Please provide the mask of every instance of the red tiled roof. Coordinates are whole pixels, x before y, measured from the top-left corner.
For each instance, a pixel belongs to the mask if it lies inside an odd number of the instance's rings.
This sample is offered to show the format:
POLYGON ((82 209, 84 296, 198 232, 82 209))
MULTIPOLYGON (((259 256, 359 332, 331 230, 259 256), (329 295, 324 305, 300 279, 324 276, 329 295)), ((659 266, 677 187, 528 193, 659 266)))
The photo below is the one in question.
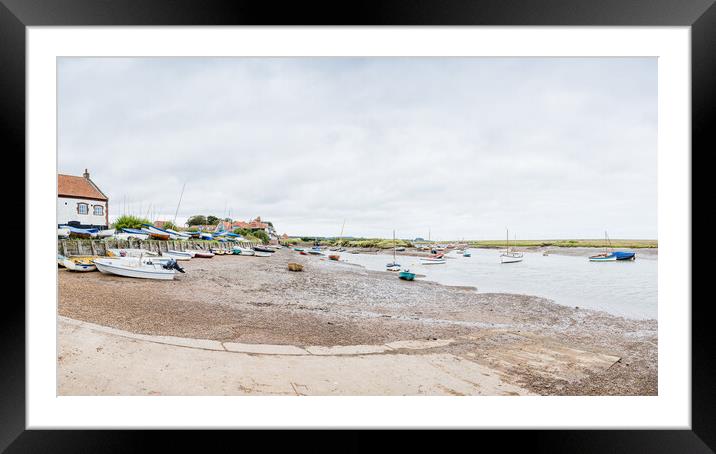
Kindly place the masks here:
POLYGON ((58 196, 93 199, 106 201, 108 198, 87 178, 68 175, 58 174, 58 196))

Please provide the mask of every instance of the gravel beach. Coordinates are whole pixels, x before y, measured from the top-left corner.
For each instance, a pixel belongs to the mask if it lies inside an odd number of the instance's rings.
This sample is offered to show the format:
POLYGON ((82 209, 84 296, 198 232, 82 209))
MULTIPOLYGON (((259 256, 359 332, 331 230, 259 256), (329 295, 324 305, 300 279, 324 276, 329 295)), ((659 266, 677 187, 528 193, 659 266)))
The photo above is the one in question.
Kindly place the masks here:
POLYGON ((453 343, 436 350, 500 370, 508 381, 540 395, 657 395, 657 320, 631 320, 593 311, 557 305, 546 299, 527 295, 479 293, 470 288, 451 287, 423 281, 405 282, 388 272, 369 271, 357 266, 311 256, 302 256, 285 247, 270 257, 217 256, 211 259, 195 259, 180 264, 187 270, 174 281, 157 281, 125 278, 97 273, 74 273, 59 269, 59 315, 135 333, 244 343, 313 346, 369 345, 414 339, 455 339, 453 343), (613 364, 599 370, 582 365, 576 359, 588 357, 585 353, 617 358, 613 364), (304 264, 304 272, 289 272, 286 266, 289 261, 304 264))

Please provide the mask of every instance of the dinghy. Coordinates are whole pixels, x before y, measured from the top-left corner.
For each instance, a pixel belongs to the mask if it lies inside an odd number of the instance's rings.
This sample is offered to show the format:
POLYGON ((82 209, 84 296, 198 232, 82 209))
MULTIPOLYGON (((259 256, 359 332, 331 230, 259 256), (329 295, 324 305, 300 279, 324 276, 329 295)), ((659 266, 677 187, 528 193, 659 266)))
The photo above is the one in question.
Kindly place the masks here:
POLYGON ((64 261, 66 258, 66 257, 58 253, 57 256, 57 261, 58 267, 64 267, 64 261))
POLYGON ((337 261, 340 259, 340 255, 336 254, 330 254, 328 257, 330 260, 337 261))
POLYGON ((233 249, 233 253, 236 255, 251 256, 256 255, 256 252, 252 249, 235 246, 233 249))
POLYGON ((184 272, 174 259, 163 264, 157 263, 151 263, 155 258, 147 259, 151 261, 149 262, 138 258, 134 259, 128 258, 101 258, 95 260, 95 264, 100 272, 107 274, 112 274, 120 276, 146 279, 169 280, 173 280, 177 271, 184 272))
POLYGON ((70 234, 70 230, 66 228, 58 228, 57 230, 57 234, 58 238, 64 238, 62 239, 69 238, 70 234))
POLYGON ((96 238, 98 233, 98 229, 83 229, 70 226, 64 225, 59 228, 63 229, 67 229, 69 232, 69 237, 74 238, 88 239, 92 238, 96 238))
POLYGON ((187 251, 169 250, 167 252, 162 254, 165 256, 171 257, 177 260, 189 260, 192 258, 192 254, 187 251))
POLYGON ((276 251, 267 247, 259 246, 255 246, 253 249, 258 252, 263 252, 272 253, 276 252, 276 251))
POLYGON ((406 270, 400 272, 398 276, 401 280, 413 281, 414 280, 416 275, 415 273, 411 273, 410 271, 406 269, 406 270))
POLYGON ((213 238, 213 237, 210 233, 204 232, 199 232, 199 238, 203 240, 212 240, 213 238))
POLYGON ((84 256, 76 256, 74 257, 69 257, 65 258, 63 263, 65 268, 71 271, 84 272, 96 271, 97 269, 92 260, 100 257, 84 256))
POLYGON ((177 236, 165 230, 157 228, 149 224, 143 224, 142 231, 148 234, 152 239, 163 240, 176 240, 177 236))
POLYGON ((97 234, 98 238, 106 238, 111 237, 115 235, 116 231, 115 229, 106 229, 104 230, 99 230, 97 234))
POLYGON ((132 248, 124 249, 118 249, 111 248, 107 250, 107 255, 111 257, 140 257, 147 256, 149 257, 158 256, 158 254, 154 252, 144 249, 130 249, 132 248))
POLYGON ((198 251, 193 251, 194 253, 193 257, 196 258, 210 258, 214 257, 214 254, 212 252, 208 251, 200 251, 196 250, 198 251))
POLYGON ((180 232, 171 229, 167 229, 165 230, 171 234, 175 235, 177 240, 187 240, 191 238, 192 237, 188 233, 180 232))
POLYGON ((255 251, 253 255, 256 257, 268 257, 272 256, 272 254, 268 252, 259 251, 255 251))
POLYGON ((121 233, 115 233, 115 238, 122 240, 136 239, 141 240, 146 240, 149 238, 149 234, 141 230, 137 229, 123 228, 121 233))

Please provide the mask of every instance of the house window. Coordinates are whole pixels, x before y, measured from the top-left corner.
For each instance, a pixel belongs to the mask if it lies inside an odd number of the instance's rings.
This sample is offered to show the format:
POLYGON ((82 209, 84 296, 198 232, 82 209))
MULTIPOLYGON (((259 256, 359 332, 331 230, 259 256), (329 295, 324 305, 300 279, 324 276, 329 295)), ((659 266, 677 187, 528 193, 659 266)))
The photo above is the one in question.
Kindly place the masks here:
POLYGON ((94 205, 93 208, 93 214, 96 216, 103 216, 104 214, 104 207, 101 205, 94 205))
POLYGON ((88 214, 89 205, 86 203, 78 203, 77 206, 77 210, 78 214, 84 215, 88 214))

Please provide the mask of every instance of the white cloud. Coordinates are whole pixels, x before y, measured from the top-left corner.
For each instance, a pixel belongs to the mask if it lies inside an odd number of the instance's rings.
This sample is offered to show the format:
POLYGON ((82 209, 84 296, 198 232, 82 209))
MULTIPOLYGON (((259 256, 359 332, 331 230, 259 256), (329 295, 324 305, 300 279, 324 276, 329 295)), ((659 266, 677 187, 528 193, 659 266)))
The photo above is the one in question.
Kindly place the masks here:
POLYGON ((337 235, 345 218, 347 236, 390 236, 394 227, 401 237, 426 236, 429 228, 434 238, 501 238, 506 225, 522 238, 599 237, 606 228, 613 238, 656 238, 656 59, 647 58, 298 58, 150 58, 64 58, 59 60, 59 172, 79 175, 86 167, 109 198, 111 215, 127 210, 139 214, 156 213, 156 218, 173 218, 183 183, 187 184, 178 220, 194 214, 229 215, 243 220, 259 215, 274 222, 280 233, 337 235))

